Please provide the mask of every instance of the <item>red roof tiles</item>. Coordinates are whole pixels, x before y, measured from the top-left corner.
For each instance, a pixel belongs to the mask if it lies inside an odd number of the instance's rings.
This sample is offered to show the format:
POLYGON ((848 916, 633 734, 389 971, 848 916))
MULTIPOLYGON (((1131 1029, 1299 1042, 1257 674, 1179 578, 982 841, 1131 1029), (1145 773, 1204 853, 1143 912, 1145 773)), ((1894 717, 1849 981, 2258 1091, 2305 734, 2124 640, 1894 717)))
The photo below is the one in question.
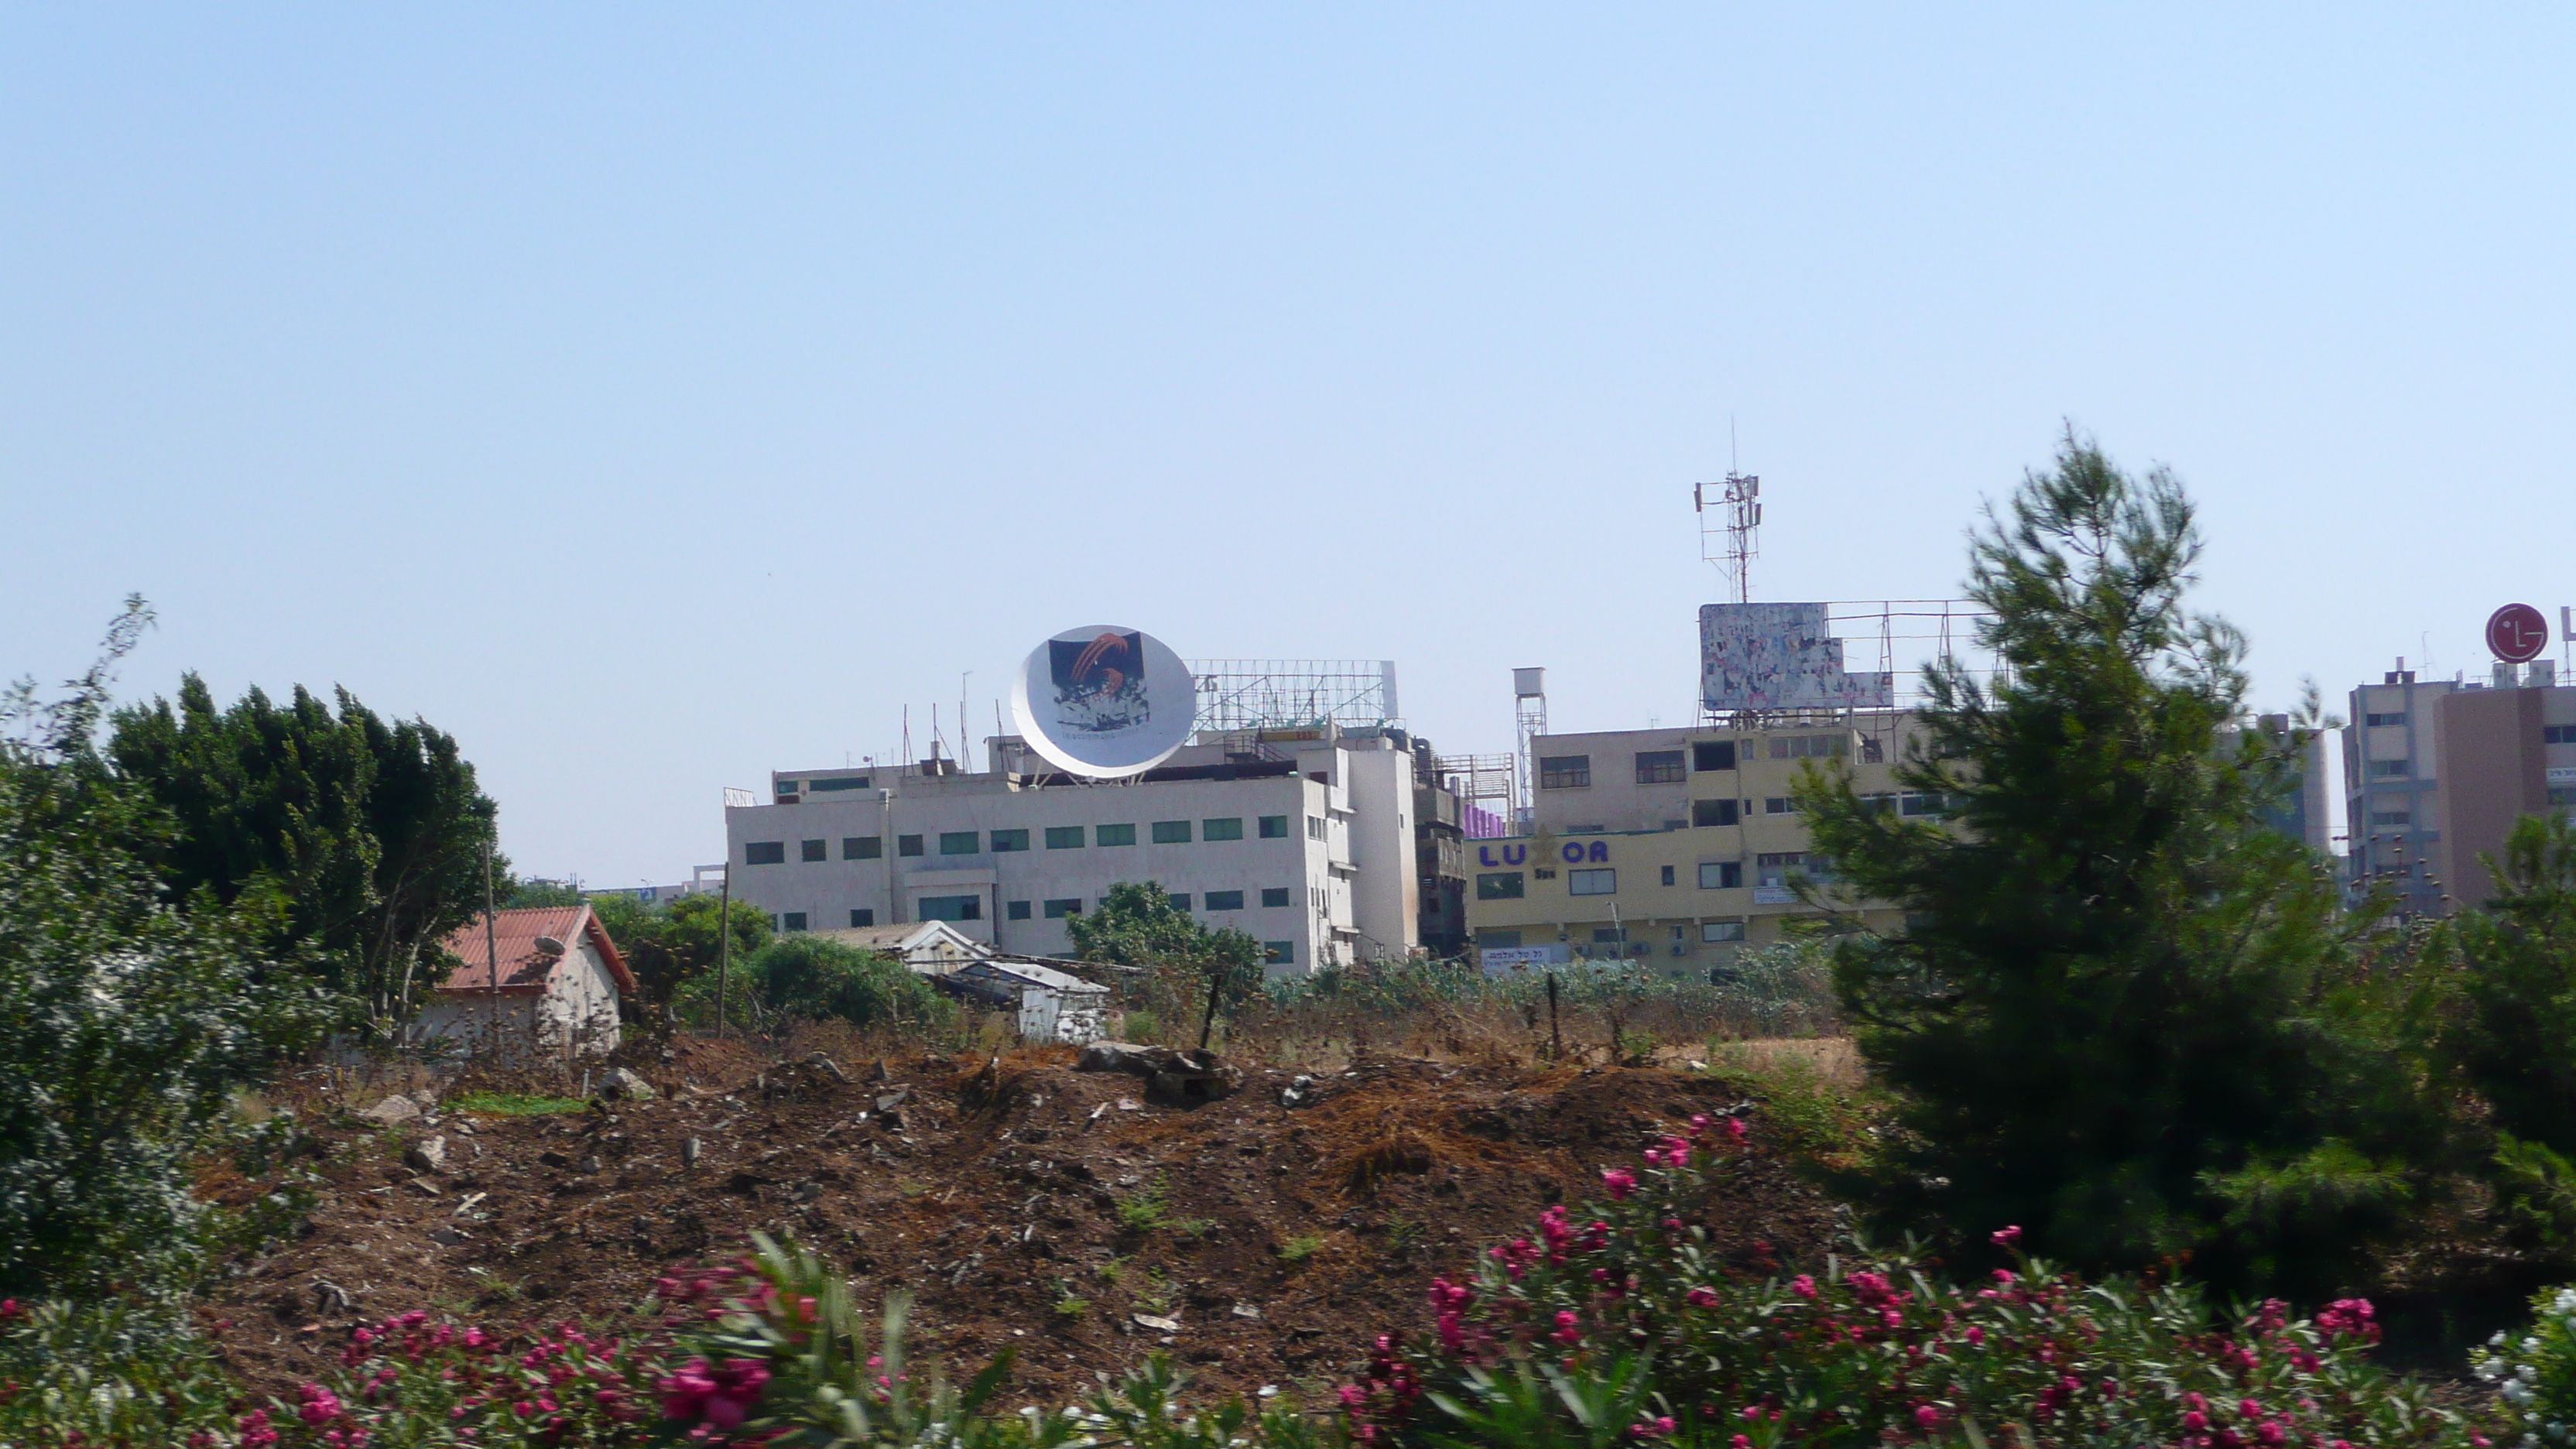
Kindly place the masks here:
POLYGON ((573 957, 572 945, 585 936, 599 955, 621 994, 636 994, 639 986, 588 904, 572 906, 536 907, 499 911, 492 917, 491 944, 498 949, 487 954, 486 919, 481 915, 449 934, 440 944, 460 962, 436 988, 444 993, 485 994, 494 988, 495 968, 501 994, 535 994, 546 990, 563 962, 573 957), (536 947, 539 937, 550 937, 568 947, 561 955, 542 952, 536 947))

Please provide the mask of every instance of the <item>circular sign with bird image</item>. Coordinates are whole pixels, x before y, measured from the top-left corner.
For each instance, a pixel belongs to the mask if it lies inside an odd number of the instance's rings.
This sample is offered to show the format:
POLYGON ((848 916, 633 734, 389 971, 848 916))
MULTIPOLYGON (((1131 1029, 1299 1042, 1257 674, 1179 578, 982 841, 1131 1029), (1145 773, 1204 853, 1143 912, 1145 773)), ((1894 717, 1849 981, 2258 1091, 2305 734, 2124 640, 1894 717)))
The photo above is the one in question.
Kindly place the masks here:
POLYGON ((1013 683, 1013 717, 1028 745, 1057 768, 1091 778, 1114 779, 1142 773, 1165 760, 1186 741, 1195 721, 1197 687, 1187 667, 1173 650, 1148 634, 1118 626, 1094 625, 1061 632, 1034 649, 1013 683))

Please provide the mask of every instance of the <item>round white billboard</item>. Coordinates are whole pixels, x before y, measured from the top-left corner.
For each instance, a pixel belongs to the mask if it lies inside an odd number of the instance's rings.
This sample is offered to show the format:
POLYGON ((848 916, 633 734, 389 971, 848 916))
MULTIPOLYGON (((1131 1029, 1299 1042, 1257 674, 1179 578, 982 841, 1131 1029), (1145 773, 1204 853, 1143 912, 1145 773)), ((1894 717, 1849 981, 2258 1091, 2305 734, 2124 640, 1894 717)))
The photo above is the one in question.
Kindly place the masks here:
POLYGON ((1015 721, 1027 744, 1058 769, 1092 778, 1121 778, 1139 774, 1164 761, 1186 741, 1195 721, 1196 683, 1180 656, 1158 640, 1137 630, 1098 624, 1056 634, 1033 651, 1014 681, 1012 707, 1015 721))

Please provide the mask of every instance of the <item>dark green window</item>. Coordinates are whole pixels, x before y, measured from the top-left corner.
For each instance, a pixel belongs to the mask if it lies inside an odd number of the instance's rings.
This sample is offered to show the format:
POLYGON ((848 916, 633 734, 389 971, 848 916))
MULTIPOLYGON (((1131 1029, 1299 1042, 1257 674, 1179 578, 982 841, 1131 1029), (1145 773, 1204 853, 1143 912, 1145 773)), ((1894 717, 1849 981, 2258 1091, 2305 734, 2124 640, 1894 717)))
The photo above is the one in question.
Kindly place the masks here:
POLYGON ((871 779, 867 776, 846 776, 833 778, 817 779, 810 782, 810 791, 820 793, 864 789, 870 787, 871 779))
POLYGON ((1243 820, 1239 817, 1211 818, 1202 821, 1202 839, 1206 841, 1238 841, 1243 839, 1243 820))
POLYGON ((898 836, 898 854, 902 857, 921 857, 924 853, 924 836, 917 834, 898 836))
POLYGON ((1286 907, 1291 905, 1291 888, 1264 888, 1262 892, 1262 905, 1266 908, 1286 907))
POLYGON ((1131 846, 1136 842, 1135 826, 1131 824, 1103 824, 1094 828, 1094 842, 1098 847, 1131 846))
POLYGON ((785 847, 783 840, 766 842, 746 842, 744 860, 746 865, 755 865, 783 863, 785 847))
POLYGON ((1293 940, 1264 942, 1264 964, 1294 965, 1295 945, 1293 940))
POLYGON ((827 860, 827 841, 820 839, 807 839, 800 843, 800 859, 805 862, 821 862, 827 860))
POLYGON ((1204 909, 1211 912, 1226 911, 1238 911, 1244 908, 1244 892, 1240 890, 1210 891, 1205 894, 1204 909))
POLYGON ((783 914, 783 930, 787 932, 801 932, 808 929, 808 915, 803 912, 788 912, 783 914))
POLYGON ((1082 904, 1080 898, 1047 899, 1043 904, 1044 915, 1048 919, 1059 919, 1082 914, 1082 904))
POLYGON ((1023 829, 997 830, 991 832, 991 848, 994 853, 1023 852, 1029 850, 1029 831, 1023 829))
POLYGON ((1024 900, 1014 900, 1006 903, 1006 919, 1017 921, 1030 919, 1031 914, 1031 902, 1024 900))
POLYGON ((1181 892, 1169 893, 1169 899, 1174 909, 1183 912, 1189 912, 1191 908, 1192 897, 1189 893, 1181 892))
POLYGON ((1152 822, 1151 837, 1153 843, 1161 844, 1178 843, 1189 843, 1192 838, 1192 826, 1189 820, 1152 822))
POLYGON ((1739 822, 1738 800, 1730 798, 1719 800, 1694 800, 1692 824, 1696 826, 1732 826, 1739 822))
POLYGON ((1693 744, 1693 766, 1696 771, 1723 771, 1736 769, 1736 750, 1734 740, 1713 741, 1693 744))
POLYGON ((955 855, 969 855, 978 853, 980 836, 976 831, 944 832, 940 834, 939 853, 944 856, 955 855))
POLYGON ((882 839, 878 836, 844 837, 842 841, 843 858, 847 860, 854 859, 876 859, 882 856, 882 839))
POLYGON ((1264 839, 1283 839, 1289 836, 1289 817, 1285 815, 1269 815, 1258 818, 1258 837, 1264 839))
POLYGON ((852 908, 849 913, 849 925, 854 928, 874 926, 875 922, 872 908, 852 908))
POLYGON ((1084 827, 1078 826, 1049 827, 1044 830, 1044 845, 1049 850, 1084 848, 1084 827))
POLYGON ((981 895, 970 894, 957 896, 925 897, 919 899, 918 919, 928 921, 933 920, 955 922, 981 920, 981 895))

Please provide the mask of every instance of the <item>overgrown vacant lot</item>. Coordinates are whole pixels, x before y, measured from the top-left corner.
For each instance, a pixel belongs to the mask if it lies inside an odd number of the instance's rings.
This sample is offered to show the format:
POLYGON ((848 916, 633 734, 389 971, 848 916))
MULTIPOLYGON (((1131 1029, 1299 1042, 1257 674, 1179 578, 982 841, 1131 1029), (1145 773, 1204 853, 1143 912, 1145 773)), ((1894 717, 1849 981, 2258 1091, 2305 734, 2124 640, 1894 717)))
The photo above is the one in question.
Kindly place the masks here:
MULTIPOLYGON (((876 1082, 870 1060, 778 1067, 736 1046, 698 1043, 647 1069, 665 1099, 584 1112, 451 1111, 391 1133, 340 1115, 325 1127, 329 1185, 306 1237, 277 1246, 214 1298, 241 1371, 277 1390, 339 1351, 353 1322, 427 1305, 490 1319, 603 1316, 636 1305, 669 1263, 739 1250, 749 1229, 792 1234, 850 1268, 863 1301, 900 1286, 916 1293, 921 1346, 966 1363, 1015 1343, 1024 1389, 1064 1393, 1168 1345, 1208 1392, 1341 1382, 1375 1330, 1428 1325, 1422 1286, 1528 1226, 1547 1203, 1597 1195, 1602 1167, 1631 1161, 1654 1134, 1759 1091, 1749 1080, 1687 1070, 1522 1069, 1395 1058, 1317 1077, 1290 1107, 1291 1072, 1254 1070, 1234 1097, 1191 1109, 1149 1102, 1138 1078, 1073 1071, 1068 1048, 968 1059, 896 1058, 876 1082), (446 1170, 426 1174, 401 1165, 407 1146, 444 1135, 446 1170), (1138 1315, 1178 1322, 1176 1332, 1137 1323, 1138 1315)), ((1769 1150, 1731 1162, 1712 1182, 1721 1249, 1749 1269, 1828 1250, 1837 1211, 1769 1150)))

